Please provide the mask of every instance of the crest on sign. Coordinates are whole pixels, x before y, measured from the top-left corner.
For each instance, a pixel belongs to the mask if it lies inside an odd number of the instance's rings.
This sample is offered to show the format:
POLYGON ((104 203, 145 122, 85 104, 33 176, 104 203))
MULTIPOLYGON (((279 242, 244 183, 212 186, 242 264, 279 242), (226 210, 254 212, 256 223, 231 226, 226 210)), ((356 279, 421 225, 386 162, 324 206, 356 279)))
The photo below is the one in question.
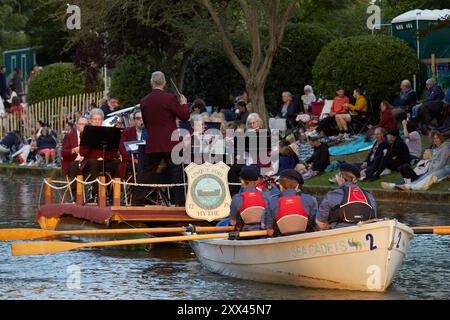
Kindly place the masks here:
POLYGON ((200 165, 192 163, 185 169, 188 179, 188 188, 186 200, 186 211, 189 216, 195 219, 211 221, 222 219, 229 216, 230 210, 231 198, 228 185, 228 172, 230 169, 225 163, 221 162, 217 164, 213 164, 207 163, 200 165))

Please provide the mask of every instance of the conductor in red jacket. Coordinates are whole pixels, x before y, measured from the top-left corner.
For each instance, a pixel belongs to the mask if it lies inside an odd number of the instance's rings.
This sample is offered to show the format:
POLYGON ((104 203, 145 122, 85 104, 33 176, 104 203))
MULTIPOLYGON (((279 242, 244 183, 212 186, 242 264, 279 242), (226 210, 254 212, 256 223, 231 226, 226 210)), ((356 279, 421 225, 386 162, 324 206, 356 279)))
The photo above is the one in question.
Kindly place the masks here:
MULTIPOLYGON (((148 184, 152 182, 152 178, 156 172, 159 164, 164 159, 167 165, 170 175, 172 183, 183 183, 183 173, 181 165, 177 166, 172 163, 171 156, 172 149, 180 142, 171 140, 172 134, 177 128, 176 118, 187 122, 190 116, 189 111, 189 106, 186 99, 182 94, 179 101, 176 95, 164 92, 166 84, 165 75, 161 72, 157 71, 152 74, 151 80, 152 92, 141 100, 140 104, 141 108, 144 125, 147 129, 147 135, 145 151, 138 175, 138 183, 143 183, 148 184)), ((145 197, 148 189, 139 187, 135 189, 133 205, 145 205, 145 197)), ((184 206, 184 187, 173 188, 173 204, 180 206, 184 206)))
MULTIPOLYGON (((71 181, 79 175, 80 175, 80 162, 81 158, 80 153, 80 148, 79 148, 81 136, 84 130, 84 127, 88 124, 88 120, 84 117, 80 117, 77 121, 76 126, 70 133, 66 134, 63 140, 61 155, 62 153, 62 175, 67 176, 69 181, 71 181)), ((75 196, 76 190, 76 182, 71 185, 72 197, 73 201, 75 196)))

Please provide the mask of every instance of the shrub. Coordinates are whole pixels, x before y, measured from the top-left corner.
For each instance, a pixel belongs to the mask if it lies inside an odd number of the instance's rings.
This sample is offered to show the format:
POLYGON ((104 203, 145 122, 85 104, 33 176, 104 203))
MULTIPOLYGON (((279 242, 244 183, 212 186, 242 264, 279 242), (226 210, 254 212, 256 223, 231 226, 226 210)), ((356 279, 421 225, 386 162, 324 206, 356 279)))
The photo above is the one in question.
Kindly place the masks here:
POLYGON ((313 81, 319 92, 329 97, 333 97, 338 86, 344 86, 348 92, 361 84, 373 98, 377 100, 390 99, 398 94, 400 82, 405 79, 412 79, 414 74, 418 74, 418 62, 415 54, 408 44, 402 40, 389 36, 358 36, 335 40, 324 47, 315 62, 313 70, 313 81))
POLYGON ((81 72, 80 73, 72 63, 56 63, 47 66, 40 72, 32 78, 29 85, 27 98, 30 103, 35 103, 44 100, 58 97, 78 94, 83 93, 84 87, 84 78, 81 72))
POLYGON ((123 58, 117 63, 112 75, 110 93, 111 97, 119 99, 122 107, 130 107, 139 103, 142 98, 150 92, 150 65, 147 63, 142 61, 139 57, 132 55, 123 58))

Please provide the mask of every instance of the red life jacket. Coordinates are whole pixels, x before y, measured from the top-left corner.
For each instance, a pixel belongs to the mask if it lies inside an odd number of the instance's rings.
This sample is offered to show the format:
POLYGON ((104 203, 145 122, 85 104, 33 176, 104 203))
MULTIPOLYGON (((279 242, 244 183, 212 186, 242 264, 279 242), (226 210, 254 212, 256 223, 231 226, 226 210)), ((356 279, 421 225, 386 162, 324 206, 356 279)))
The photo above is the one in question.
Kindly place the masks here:
POLYGON ((278 201, 279 207, 279 212, 276 219, 277 225, 279 232, 283 235, 297 234, 298 233, 305 232, 307 227, 308 221, 308 215, 302 204, 302 200, 301 196, 297 196, 287 197, 280 197, 278 201))
POLYGON ((240 215, 245 225, 253 225, 260 224, 262 220, 264 211, 266 207, 266 204, 263 197, 262 192, 256 190, 247 191, 242 193, 243 202, 242 206, 240 210, 240 215))
POLYGON ((329 217, 329 223, 335 223, 333 222, 341 223, 343 222, 353 224, 357 224, 358 222, 370 220, 376 218, 376 213, 372 206, 370 205, 366 191, 357 186, 345 186, 341 188, 344 190, 344 194, 342 202, 331 210, 329 217))

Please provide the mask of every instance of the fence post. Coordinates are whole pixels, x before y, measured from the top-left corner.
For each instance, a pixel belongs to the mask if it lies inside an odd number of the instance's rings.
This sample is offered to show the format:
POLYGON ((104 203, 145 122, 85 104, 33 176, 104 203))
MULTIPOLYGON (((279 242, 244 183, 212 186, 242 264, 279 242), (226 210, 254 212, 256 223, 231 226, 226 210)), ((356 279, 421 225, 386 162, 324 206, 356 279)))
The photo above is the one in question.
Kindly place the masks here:
POLYGON ((100 176, 98 180, 103 184, 101 184, 98 185, 99 199, 99 207, 101 208, 105 208, 106 206, 106 187, 104 186, 105 182, 106 181, 105 176, 100 176))
POLYGON ((76 204, 80 206, 83 205, 84 200, 83 195, 83 184, 79 181, 83 181, 83 177, 84 176, 80 175, 76 177, 78 178, 76 179, 80 180, 76 182, 76 204))
MULTIPOLYGON (((53 197, 53 190, 49 185, 45 184, 45 205, 50 205, 52 203, 53 197)), ((50 185, 52 181, 52 179, 51 178, 47 178, 45 179, 50 185)))

